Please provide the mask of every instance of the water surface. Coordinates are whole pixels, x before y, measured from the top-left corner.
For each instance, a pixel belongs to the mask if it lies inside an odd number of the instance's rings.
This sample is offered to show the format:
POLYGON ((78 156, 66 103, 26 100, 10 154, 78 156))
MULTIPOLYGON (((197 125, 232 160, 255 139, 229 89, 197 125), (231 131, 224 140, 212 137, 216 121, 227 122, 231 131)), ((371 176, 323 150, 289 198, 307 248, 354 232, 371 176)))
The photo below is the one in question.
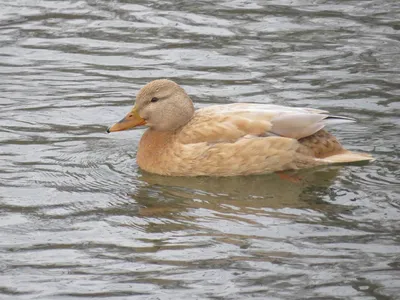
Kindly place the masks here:
POLYGON ((102 0, 60 1, 2 0, 0 7, 0 299, 324 299, 379 300, 400 299, 400 173, 399 169, 400 81, 400 5, 397 0, 333 1, 244 1, 110 1, 102 0), (142 129, 106 135, 105 128, 122 117, 133 104, 135 94, 142 85, 156 78, 174 79, 185 88, 199 107, 217 103, 248 102, 319 108, 358 119, 356 123, 330 129, 349 149, 372 153, 378 159, 372 164, 322 168, 297 172, 300 183, 285 181, 274 175, 227 178, 171 178, 147 174, 137 167, 135 156, 142 129))

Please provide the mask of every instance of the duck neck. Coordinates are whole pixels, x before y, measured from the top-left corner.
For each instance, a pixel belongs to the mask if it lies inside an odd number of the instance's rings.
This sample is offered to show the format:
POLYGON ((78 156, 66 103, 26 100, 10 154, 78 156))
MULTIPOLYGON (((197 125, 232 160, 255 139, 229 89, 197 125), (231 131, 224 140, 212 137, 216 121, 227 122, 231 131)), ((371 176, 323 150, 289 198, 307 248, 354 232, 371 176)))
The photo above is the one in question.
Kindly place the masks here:
POLYGON ((174 131, 159 131, 149 128, 143 135, 140 141, 138 150, 137 155, 137 161, 139 165, 142 169, 150 170, 154 164, 156 166, 160 163, 162 155, 170 148, 172 140, 174 135, 174 131))

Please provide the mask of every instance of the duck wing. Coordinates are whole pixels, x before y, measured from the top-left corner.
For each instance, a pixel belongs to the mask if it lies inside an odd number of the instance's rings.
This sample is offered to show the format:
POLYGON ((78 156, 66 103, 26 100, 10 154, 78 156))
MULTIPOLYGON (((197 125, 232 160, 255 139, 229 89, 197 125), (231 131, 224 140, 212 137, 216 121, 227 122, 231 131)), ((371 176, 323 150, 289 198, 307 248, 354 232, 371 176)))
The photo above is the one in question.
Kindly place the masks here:
POLYGON ((268 104, 257 104, 236 103, 224 105, 215 105, 197 110, 192 120, 185 126, 181 130, 178 135, 181 142, 185 144, 192 143, 207 142, 211 143, 228 142, 234 142, 244 137, 279 136, 288 138, 299 139, 310 136, 322 129, 327 124, 332 123, 355 122, 350 118, 330 115, 327 111, 309 108, 288 107, 268 104))

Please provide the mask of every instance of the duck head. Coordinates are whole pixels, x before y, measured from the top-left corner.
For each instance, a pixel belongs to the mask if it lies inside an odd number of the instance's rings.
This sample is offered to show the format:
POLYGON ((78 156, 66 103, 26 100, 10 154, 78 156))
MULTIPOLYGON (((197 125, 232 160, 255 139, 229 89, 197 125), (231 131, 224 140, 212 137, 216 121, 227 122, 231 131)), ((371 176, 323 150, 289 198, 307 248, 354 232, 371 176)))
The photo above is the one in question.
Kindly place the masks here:
POLYGON ((136 103, 130 112, 121 120, 108 128, 106 132, 112 132, 125 130, 144 125, 148 126, 152 129, 159 131, 173 131, 188 123, 193 116, 194 112, 193 102, 184 90, 176 83, 170 80, 164 79, 152 81, 144 86, 138 93, 136 99, 136 103))

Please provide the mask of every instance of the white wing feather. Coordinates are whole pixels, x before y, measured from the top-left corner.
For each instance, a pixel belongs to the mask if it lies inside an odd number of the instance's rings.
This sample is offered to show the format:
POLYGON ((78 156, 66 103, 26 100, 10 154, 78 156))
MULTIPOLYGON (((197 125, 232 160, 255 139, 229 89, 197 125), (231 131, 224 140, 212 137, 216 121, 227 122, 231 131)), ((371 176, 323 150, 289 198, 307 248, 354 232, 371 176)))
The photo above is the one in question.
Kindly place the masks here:
POLYGON ((236 139, 248 135, 265 135, 272 134, 296 139, 300 139, 311 135, 322 129, 328 123, 335 123, 352 122, 353 120, 349 118, 337 116, 332 116, 326 111, 317 109, 307 108, 288 107, 270 104, 259 104, 236 103, 224 105, 215 105, 203 108, 197 111, 196 116, 190 127, 189 132, 183 131, 182 138, 186 141, 190 142, 201 141, 220 141, 236 139))

